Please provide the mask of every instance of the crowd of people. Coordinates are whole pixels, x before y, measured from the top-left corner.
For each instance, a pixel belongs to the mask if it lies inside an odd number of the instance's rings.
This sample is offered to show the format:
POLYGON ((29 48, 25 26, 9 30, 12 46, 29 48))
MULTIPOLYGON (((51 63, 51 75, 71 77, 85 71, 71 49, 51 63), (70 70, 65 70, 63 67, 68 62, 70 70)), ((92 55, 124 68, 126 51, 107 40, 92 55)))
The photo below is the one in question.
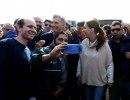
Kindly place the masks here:
POLYGON ((96 18, 88 21, 84 21, 78 22, 76 28, 72 28, 73 26, 65 20, 65 18, 59 15, 53 15, 52 19, 46 19, 44 22, 40 17, 24 18, 18 18, 15 20, 13 25, 9 23, 5 23, 1 28, 0 35, 0 100, 106 100, 106 95, 107 89, 109 92, 109 100, 130 100, 130 24, 122 23, 118 21, 114 21, 109 25, 105 25, 101 27, 99 22, 96 18), (66 54, 64 51, 69 44, 82 44, 82 52, 78 53, 66 54))

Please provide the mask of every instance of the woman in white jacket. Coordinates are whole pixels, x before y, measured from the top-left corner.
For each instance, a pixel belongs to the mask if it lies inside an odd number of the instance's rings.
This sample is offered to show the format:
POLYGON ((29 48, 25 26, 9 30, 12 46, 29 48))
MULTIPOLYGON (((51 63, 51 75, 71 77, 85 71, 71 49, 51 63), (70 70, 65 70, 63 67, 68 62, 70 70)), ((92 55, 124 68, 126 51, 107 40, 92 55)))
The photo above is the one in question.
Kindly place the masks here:
POLYGON ((81 54, 80 55, 79 65, 79 69, 77 72, 78 77, 82 84, 84 84, 85 96, 85 100, 103 100, 107 89, 107 86, 111 86, 113 82, 113 69, 114 71, 113 65, 112 54, 109 46, 107 42, 106 36, 102 29, 101 29, 98 21, 96 20, 92 20, 85 23, 83 31, 85 32, 87 38, 83 40, 82 44, 83 46, 83 50, 81 54))

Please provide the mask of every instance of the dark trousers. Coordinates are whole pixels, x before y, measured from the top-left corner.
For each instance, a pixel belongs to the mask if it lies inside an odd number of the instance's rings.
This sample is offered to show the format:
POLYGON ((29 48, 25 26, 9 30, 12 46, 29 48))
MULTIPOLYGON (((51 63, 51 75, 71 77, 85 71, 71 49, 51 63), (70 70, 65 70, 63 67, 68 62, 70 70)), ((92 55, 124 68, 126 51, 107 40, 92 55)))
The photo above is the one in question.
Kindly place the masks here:
POLYGON ((124 82, 120 80, 116 80, 113 85, 109 90, 109 94, 110 98, 109 100, 121 100, 119 99, 124 100, 130 100, 130 82, 124 82))
POLYGON ((42 94, 35 97, 38 98, 35 100, 64 100, 63 95, 62 93, 61 95, 57 97, 50 94, 42 94))
POLYGON ((77 79, 75 76, 74 78, 68 79, 67 84, 67 86, 65 90, 64 100, 84 100, 84 92, 83 87, 80 87, 77 83, 77 79))

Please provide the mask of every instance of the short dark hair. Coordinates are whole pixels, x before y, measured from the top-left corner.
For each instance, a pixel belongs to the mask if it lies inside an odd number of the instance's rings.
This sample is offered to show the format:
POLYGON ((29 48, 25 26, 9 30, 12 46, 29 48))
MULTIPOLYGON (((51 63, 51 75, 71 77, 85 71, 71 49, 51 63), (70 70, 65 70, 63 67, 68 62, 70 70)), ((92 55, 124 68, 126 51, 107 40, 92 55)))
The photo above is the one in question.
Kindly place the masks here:
POLYGON ((54 41, 60 34, 66 34, 64 35, 69 36, 64 32, 63 31, 61 32, 55 33, 54 37, 54 41))
POLYGON ((112 28, 111 27, 110 25, 104 25, 103 28, 104 30, 108 30, 112 28))
POLYGON ((114 26, 119 25, 121 28, 121 23, 118 21, 113 21, 111 25, 112 26, 114 26))
POLYGON ((24 21, 26 19, 21 18, 20 20, 19 18, 16 24, 20 27, 23 28, 24 24, 25 24, 24 21))
POLYGON ((82 22, 78 22, 77 25, 79 27, 80 27, 84 26, 85 22, 86 21, 80 21, 82 22))
POLYGON ((56 33, 54 36, 53 41, 54 39, 54 44, 56 44, 56 40, 59 35, 62 34, 66 35, 68 38, 68 36, 65 32, 61 31, 63 32, 56 33))
POLYGON ((17 27, 18 26, 22 28, 23 28, 24 24, 24 20, 26 19, 20 18, 22 19, 19 18, 16 23, 15 26, 16 32, 18 32, 17 27))
POLYGON ((16 22, 21 18, 17 18, 18 19, 15 19, 13 24, 14 26, 18 23, 16 22))
POLYGON ((51 20, 47 19, 44 21, 44 23, 47 22, 51 23, 51 20))

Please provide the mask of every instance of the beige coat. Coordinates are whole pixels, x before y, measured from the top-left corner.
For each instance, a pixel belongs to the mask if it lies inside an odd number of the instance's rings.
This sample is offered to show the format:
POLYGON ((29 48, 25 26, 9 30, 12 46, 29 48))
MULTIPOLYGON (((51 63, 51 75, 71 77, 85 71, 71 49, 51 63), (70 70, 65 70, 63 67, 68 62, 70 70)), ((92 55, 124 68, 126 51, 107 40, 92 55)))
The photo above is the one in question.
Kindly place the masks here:
POLYGON ((86 37, 85 41, 84 39, 82 43, 83 47, 83 50, 81 54, 80 55, 80 59, 78 68, 78 73, 76 74, 81 75, 81 79, 83 84, 85 84, 95 86, 103 86, 107 84, 107 82, 112 83, 113 83, 113 74, 114 70, 112 58, 112 54, 109 46, 107 42, 97 51, 95 46, 97 45, 97 40, 94 41, 96 42, 90 43, 88 39, 86 37))

